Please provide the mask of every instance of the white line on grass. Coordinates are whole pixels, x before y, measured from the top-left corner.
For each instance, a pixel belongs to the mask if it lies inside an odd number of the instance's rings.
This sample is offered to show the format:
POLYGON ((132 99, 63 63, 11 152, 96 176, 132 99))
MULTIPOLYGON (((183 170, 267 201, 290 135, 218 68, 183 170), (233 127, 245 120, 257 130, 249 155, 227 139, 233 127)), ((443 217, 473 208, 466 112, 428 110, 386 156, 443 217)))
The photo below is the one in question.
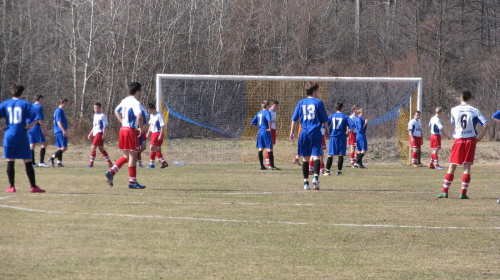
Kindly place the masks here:
MULTIPOLYGON (((103 216, 109 216, 133 218, 157 218, 181 220, 201 221, 210 222, 244 223, 265 224, 303 225, 309 225, 312 223, 302 222, 290 222, 268 221, 263 222, 259 221, 233 220, 224 219, 204 218, 183 217, 148 215, 117 214, 111 213, 77 213, 72 214, 82 215, 103 216)), ((379 228, 419 229, 421 229, 467 230, 500 230, 500 227, 451 227, 435 226, 391 225, 363 224, 351 224, 331 223, 327 223, 326 226, 345 227, 356 227, 379 228)), ((11 206, 0 204, 0 207, 13 209, 22 211, 35 212, 54 214, 71 214, 71 213, 55 211, 50 211, 26 208, 11 206)))

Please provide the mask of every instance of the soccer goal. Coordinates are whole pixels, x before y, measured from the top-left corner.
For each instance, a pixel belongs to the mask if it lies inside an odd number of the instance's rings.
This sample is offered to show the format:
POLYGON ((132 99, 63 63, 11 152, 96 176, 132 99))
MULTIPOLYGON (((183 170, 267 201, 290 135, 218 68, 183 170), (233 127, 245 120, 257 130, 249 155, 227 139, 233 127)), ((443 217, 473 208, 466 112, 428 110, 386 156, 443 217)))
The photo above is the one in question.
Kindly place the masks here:
POLYGON ((202 75, 158 74, 156 88, 156 106, 164 115, 167 128, 164 144, 170 161, 181 161, 205 163, 232 163, 240 161, 240 140, 255 139, 256 131, 249 122, 260 109, 260 105, 263 100, 278 100, 280 105, 277 116, 277 140, 287 140, 289 135, 290 119, 297 102, 305 97, 304 84, 309 81, 316 82, 320 85, 319 98, 323 100, 329 114, 335 111, 336 102, 344 102, 344 112, 349 115, 352 104, 364 108, 365 114, 370 121, 369 137, 382 137, 397 142, 397 151, 401 163, 408 164, 410 160, 407 125, 414 111, 422 109, 422 78, 356 77, 243 76, 223 75, 202 75))

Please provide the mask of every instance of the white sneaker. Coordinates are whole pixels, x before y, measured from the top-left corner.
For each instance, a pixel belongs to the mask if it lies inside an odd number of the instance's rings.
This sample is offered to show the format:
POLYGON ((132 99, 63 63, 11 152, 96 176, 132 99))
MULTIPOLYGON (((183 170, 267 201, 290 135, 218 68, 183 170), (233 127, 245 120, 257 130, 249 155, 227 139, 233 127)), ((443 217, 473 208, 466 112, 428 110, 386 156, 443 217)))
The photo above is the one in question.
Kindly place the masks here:
POLYGON ((314 186, 314 190, 319 190, 320 188, 320 184, 318 179, 316 178, 314 178, 313 181, 312 180, 314 186))
POLYGON ((304 190, 310 190, 310 188, 309 183, 304 183, 304 190))
POLYGON ((500 203, 500 196, 497 200, 497 203, 500 203))
POLYGON ((43 162, 41 164, 40 162, 38 166, 41 167, 50 167, 50 166, 43 162))
POLYGON ((442 167, 438 165, 439 166, 435 166, 435 169, 437 170, 441 170, 444 168, 442 167))

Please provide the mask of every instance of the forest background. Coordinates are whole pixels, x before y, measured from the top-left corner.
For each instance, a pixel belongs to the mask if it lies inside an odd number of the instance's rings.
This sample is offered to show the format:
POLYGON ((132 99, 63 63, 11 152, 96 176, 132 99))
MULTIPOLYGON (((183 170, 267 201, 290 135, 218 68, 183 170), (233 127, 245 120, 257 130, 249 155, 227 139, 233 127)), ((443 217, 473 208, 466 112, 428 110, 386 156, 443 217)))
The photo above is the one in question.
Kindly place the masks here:
MULTIPOLYGON (((90 129, 93 102, 100 101, 108 118, 117 104, 127 93, 127 83, 139 80, 145 87, 142 103, 154 101, 156 73, 186 74, 312 76, 423 77, 423 108, 430 115, 435 106, 442 106, 447 111, 457 104, 456 93, 462 90, 471 90, 475 96, 474 104, 488 118, 499 109, 500 65, 500 0, 250 0, 0 0, 0 100, 10 99, 9 86, 14 82, 27 86, 27 99, 33 102, 35 94, 44 94, 45 100, 44 109, 47 123, 51 124, 53 111, 60 97, 68 98, 70 102, 67 112, 72 127, 86 135, 90 129)), ((497 129, 494 125, 488 135, 495 140, 500 139, 497 129)))

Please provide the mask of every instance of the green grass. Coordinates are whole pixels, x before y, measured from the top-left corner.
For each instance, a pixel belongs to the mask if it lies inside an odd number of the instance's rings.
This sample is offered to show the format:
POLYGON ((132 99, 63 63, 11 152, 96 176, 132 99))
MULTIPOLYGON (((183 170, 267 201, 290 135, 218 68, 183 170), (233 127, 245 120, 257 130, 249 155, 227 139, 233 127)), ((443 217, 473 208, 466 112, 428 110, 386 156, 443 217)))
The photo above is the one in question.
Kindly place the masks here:
MULTIPOLYGON (((500 248, 500 205, 494 202, 500 193, 497 168, 485 165, 474 165, 468 200, 459 200, 459 175, 452 186, 449 199, 438 199, 445 171, 366 162, 368 170, 345 168, 343 176, 320 177, 321 191, 303 191, 300 167, 281 162, 282 171, 260 171, 256 163, 225 165, 188 164, 184 166, 171 166, 164 170, 138 169, 138 181, 148 187, 144 190, 127 189, 127 169, 122 169, 115 178, 115 186, 111 189, 106 183, 104 162, 99 158, 94 169, 83 168, 86 163, 68 161, 65 168, 36 169, 38 184, 48 192, 44 194, 29 194, 24 168, 20 163, 16 164, 17 194, 0 192, 0 279, 439 279, 498 279, 500 275, 498 255, 500 248)), ((7 176, 1 176, 0 183, 7 188, 7 176)), ((0 163, 0 169, 5 169, 5 163, 0 163)))

